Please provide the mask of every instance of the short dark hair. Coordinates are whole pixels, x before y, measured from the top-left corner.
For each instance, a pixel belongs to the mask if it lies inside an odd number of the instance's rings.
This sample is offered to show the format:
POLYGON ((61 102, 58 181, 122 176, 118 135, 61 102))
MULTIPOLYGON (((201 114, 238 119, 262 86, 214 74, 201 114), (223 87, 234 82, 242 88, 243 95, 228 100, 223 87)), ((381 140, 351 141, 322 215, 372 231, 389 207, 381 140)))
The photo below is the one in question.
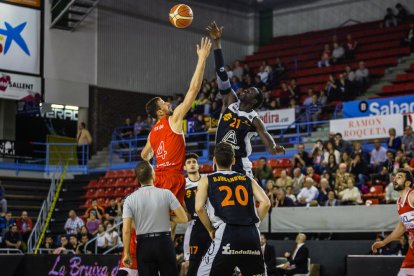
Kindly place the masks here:
POLYGON ((221 143, 216 144, 214 151, 214 156, 216 160, 218 166, 223 167, 229 167, 232 165, 235 154, 233 147, 229 143, 223 142, 219 142, 221 143))
POLYGON ((152 118, 157 119, 157 111, 159 110, 159 106, 158 102, 162 99, 159 97, 155 97, 148 101, 146 105, 146 110, 147 114, 151 116, 152 118))
POLYGON ((405 181, 410 181, 411 185, 412 188, 414 185, 414 178, 412 174, 409 170, 405 169, 400 169, 396 172, 398 173, 402 173, 405 174, 405 181))
POLYGON ((147 161, 143 161, 136 166, 135 170, 137 178, 139 182, 140 183, 147 184, 151 181, 152 177, 153 170, 151 164, 147 161))
POLYGON ((77 239, 77 235, 73 234, 72 233, 69 237, 69 238, 74 237, 77 239))
POLYGON ((196 153, 188 153, 185 157, 185 161, 187 161, 189 159, 194 159, 198 161, 199 157, 196 153))
POLYGON ((253 109, 260 108, 262 106, 264 99, 263 93, 262 93, 261 89, 260 89, 256 87, 253 87, 257 90, 257 94, 256 98, 257 102, 256 103, 253 107, 253 109))
POLYGON ((335 134, 335 136, 340 136, 342 139, 342 134, 338 132, 338 133, 335 134))

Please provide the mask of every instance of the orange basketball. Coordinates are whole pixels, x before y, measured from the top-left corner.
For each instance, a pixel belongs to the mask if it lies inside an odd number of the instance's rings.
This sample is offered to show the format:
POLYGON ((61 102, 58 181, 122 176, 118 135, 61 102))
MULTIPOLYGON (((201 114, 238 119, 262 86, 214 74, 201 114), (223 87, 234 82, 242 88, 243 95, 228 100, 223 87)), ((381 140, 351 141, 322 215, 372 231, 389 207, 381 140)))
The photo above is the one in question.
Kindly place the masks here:
POLYGON ((173 7, 172 8, 169 13, 169 19, 172 25, 178 28, 185 28, 189 26, 192 22, 193 18, 193 13, 190 7, 184 4, 178 4, 173 7))

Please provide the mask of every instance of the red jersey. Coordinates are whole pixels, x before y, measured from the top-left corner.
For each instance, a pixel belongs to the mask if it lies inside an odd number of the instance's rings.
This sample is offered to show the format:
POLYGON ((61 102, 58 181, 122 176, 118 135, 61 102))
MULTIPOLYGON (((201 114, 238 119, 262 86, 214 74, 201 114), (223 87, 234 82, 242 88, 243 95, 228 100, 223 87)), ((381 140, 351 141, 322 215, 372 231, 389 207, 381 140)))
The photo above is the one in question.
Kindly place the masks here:
MULTIPOLYGON (((130 268, 129 269, 137 270, 138 268, 137 260, 136 255, 136 244, 137 246, 136 237, 136 233, 135 229, 131 229, 130 246, 130 253, 132 260, 132 264, 130 268)), ((125 266, 123 264, 124 253, 122 251, 122 256, 120 266, 120 268, 125 268, 125 266)))
POLYGON ((400 219, 404 225, 409 236, 409 248, 402 264, 401 268, 414 268, 414 252, 413 248, 414 234, 414 207, 409 202, 409 196, 414 189, 410 189, 407 193, 404 198, 399 197, 397 202, 397 206, 398 212, 400 219))
POLYGON ((155 172, 171 172, 182 173, 184 164, 185 156, 185 141, 184 134, 175 132, 170 125, 170 116, 165 116, 156 123, 153 127, 149 135, 150 139, 150 143, 155 155, 156 161, 156 167, 155 172))

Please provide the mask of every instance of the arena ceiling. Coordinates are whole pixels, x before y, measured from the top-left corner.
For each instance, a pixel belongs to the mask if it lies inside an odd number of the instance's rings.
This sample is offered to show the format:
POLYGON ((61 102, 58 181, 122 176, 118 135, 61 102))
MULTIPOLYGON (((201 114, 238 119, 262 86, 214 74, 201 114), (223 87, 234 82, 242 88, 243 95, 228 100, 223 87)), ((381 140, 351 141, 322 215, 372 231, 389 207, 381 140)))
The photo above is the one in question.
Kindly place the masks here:
POLYGON ((229 9, 233 9, 241 11, 263 11, 271 9, 278 9, 303 5, 304 4, 308 4, 313 2, 317 2, 320 0, 207 0, 209 1, 201 0, 192 0, 195 2, 199 2, 210 5, 223 7, 229 9))

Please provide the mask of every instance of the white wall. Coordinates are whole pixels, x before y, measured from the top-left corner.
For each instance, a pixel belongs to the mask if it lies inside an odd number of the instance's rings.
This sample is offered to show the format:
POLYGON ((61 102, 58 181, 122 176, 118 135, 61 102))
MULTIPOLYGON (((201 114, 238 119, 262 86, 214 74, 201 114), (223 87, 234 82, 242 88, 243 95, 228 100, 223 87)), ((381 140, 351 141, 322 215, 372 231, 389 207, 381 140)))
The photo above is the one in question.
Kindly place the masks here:
POLYGON ((278 10, 274 10, 273 30, 274 36, 288 35, 333 28, 337 27, 349 19, 365 22, 380 20, 384 17, 386 8, 390 7, 394 8, 396 3, 400 3, 406 7, 414 14, 414 0, 320 0, 318 2, 291 8, 282 9, 278 10))
MULTIPOLYGON (((175 28, 168 22, 168 11, 175 3, 159 0, 142 0, 138 1, 120 0, 103 0, 100 5, 98 13, 98 85, 103 87, 155 94, 170 94, 180 92, 185 92, 188 87, 197 59, 195 47, 201 36, 208 35, 205 28, 212 19, 225 26, 223 46, 226 63, 238 58, 242 59, 254 49, 254 15, 247 15, 218 8, 208 8, 201 4, 190 4, 194 14, 194 20, 191 26, 184 30, 175 28)), ((212 54, 207 65, 205 77, 210 78, 214 76, 214 64, 212 54)))
POLYGON ((56 29, 50 29, 51 18, 50 17, 50 1, 45 1, 45 25, 44 48, 44 66, 45 88, 45 101, 49 103, 67 104, 85 107, 88 107, 89 84, 96 84, 97 74, 96 67, 97 61, 97 11, 93 12, 74 32, 56 29))

